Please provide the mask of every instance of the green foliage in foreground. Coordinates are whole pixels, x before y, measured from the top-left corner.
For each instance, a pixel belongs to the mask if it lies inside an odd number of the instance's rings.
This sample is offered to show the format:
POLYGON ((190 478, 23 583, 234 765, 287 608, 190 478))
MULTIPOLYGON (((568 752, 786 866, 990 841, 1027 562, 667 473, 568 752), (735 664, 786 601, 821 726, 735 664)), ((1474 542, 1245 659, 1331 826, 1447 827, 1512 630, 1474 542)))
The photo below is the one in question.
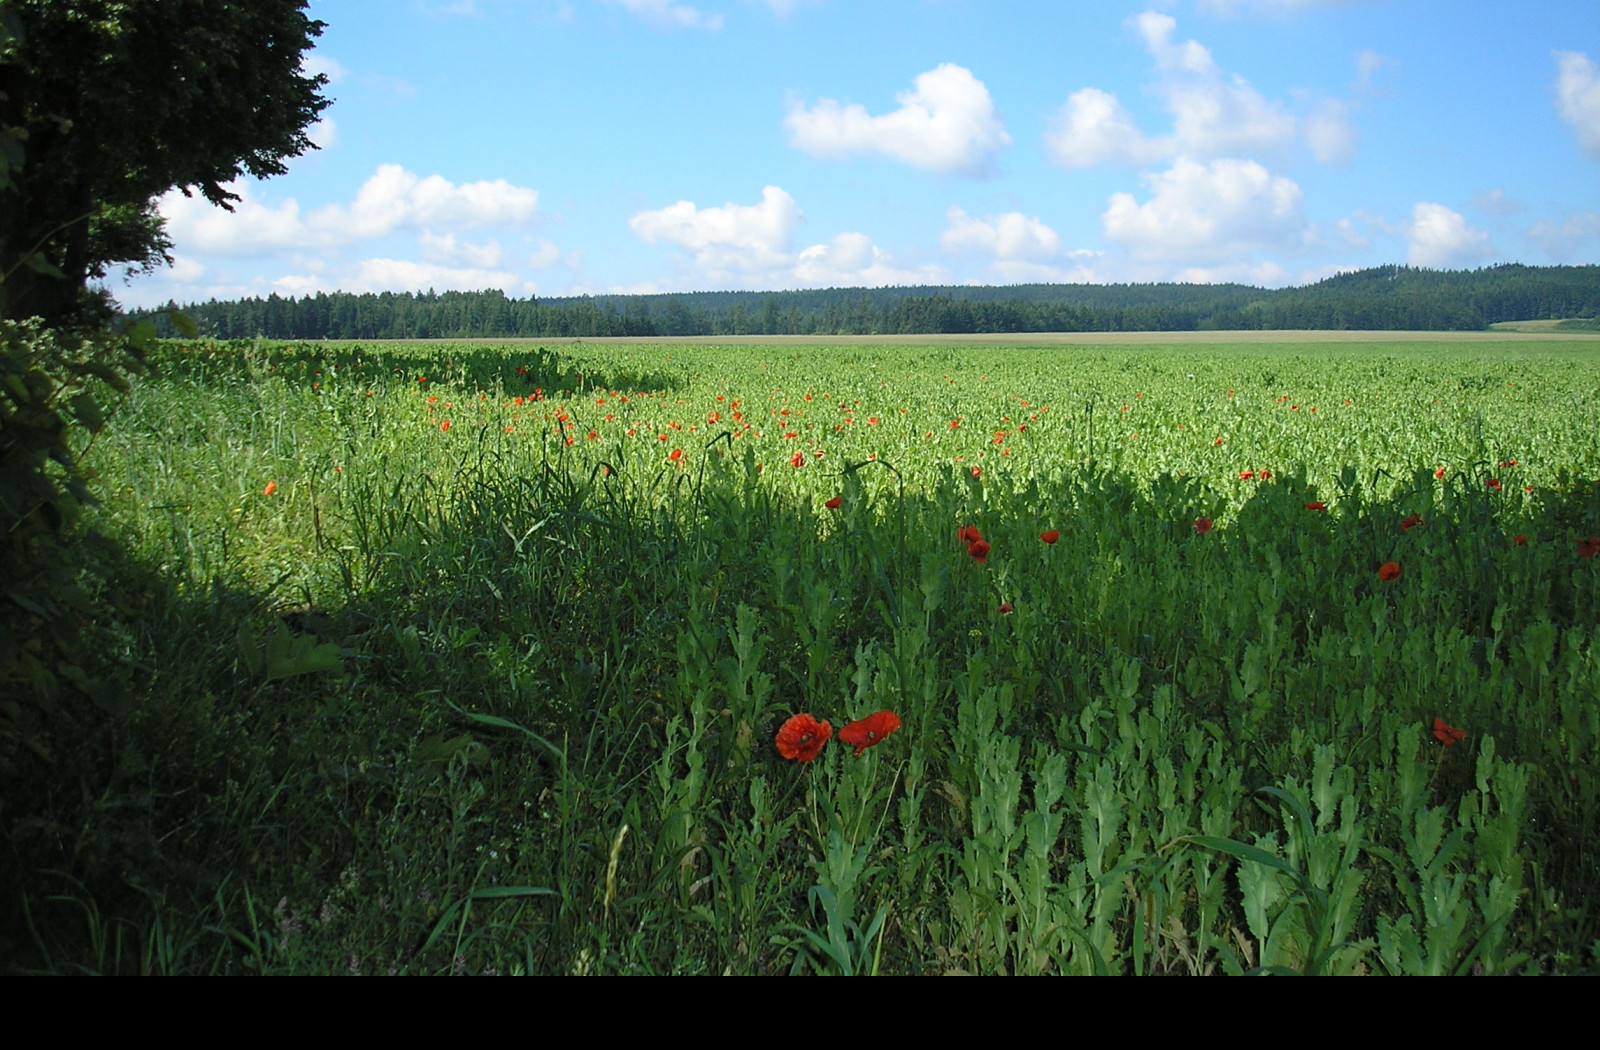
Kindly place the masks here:
POLYGON ((559 358, 515 348, 234 348, 170 350, 92 449, 107 501, 101 525, 127 538, 137 564, 86 576, 124 616, 103 630, 107 670, 140 703, 6 790, 7 882, 25 889, 4 949, 25 968, 130 972, 867 973, 1583 972, 1595 968, 1600 813, 1600 559, 1582 553, 1600 527, 1599 388, 1586 350, 1332 349, 1159 349, 1124 351, 778 350, 623 348, 559 358), (810 766, 783 761, 772 744, 778 725, 800 710, 840 725, 887 708, 904 727, 858 757, 835 742, 810 766), (956 536, 976 526, 992 546, 980 564, 956 536), (1436 718, 1466 734, 1448 747, 1433 732, 1436 718))

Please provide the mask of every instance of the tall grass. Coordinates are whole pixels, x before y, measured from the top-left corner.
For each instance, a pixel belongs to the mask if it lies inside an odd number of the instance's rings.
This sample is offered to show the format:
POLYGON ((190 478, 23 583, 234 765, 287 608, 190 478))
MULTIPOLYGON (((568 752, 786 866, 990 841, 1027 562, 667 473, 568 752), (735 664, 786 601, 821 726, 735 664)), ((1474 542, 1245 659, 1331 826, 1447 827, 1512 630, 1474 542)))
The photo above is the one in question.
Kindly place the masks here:
POLYGON ((107 497, 100 524, 130 549, 127 564, 89 568, 108 605, 104 673, 119 701, 13 798, 7 837, 21 904, 7 935, 18 968, 63 972, 890 973, 1582 972, 1597 966, 1597 569, 1579 542, 1600 531, 1595 381, 1577 357, 1351 348, 1334 369, 1284 350, 1083 352, 907 350, 789 351, 743 370, 726 349, 624 348, 556 355, 493 347, 258 347, 168 350, 161 378, 138 386, 90 455, 107 497), (835 741, 810 765, 783 760, 772 743, 784 719, 803 711, 840 725, 892 709, 904 727, 859 755, 835 741), (981 564, 956 534, 976 526, 992 548, 981 564))

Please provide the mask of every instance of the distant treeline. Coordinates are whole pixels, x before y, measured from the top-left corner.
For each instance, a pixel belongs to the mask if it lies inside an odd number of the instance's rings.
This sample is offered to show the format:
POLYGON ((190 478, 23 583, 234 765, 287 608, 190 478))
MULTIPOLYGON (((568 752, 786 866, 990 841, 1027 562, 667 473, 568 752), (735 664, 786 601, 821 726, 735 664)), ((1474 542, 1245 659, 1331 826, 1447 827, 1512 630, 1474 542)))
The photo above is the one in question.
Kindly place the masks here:
MULTIPOLYGON (((1441 271, 1391 265, 1338 275, 1311 285, 1273 290, 1234 284, 1177 284, 946 286, 830 289, 780 292, 702 292, 513 300, 500 291, 357 294, 335 292, 297 298, 271 297, 183 305, 203 335, 216 338, 345 339, 797 334, 801 335, 1317 329, 1354 330, 1479 330, 1495 322, 1600 317, 1600 266, 1536 267, 1508 264, 1471 271, 1441 271)), ((174 335, 165 314, 153 315, 163 335, 174 335)))

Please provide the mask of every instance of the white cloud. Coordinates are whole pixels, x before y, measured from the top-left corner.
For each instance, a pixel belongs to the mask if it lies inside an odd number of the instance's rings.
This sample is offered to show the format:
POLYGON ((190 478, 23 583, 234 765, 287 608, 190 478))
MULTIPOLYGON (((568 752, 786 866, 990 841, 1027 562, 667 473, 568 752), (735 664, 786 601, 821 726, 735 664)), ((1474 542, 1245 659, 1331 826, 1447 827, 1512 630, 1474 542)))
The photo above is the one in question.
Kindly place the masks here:
POLYGON ((212 205, 199 195, 185 196, 179 188, 169 191, 158 201, 158 210, 166 222, 168 234, 185 253, 245 257, 269 255, 280 250, 311 245, 313 239, 300 214, 298 203, 291 198, 274 207, 255 200, 252 183, 240 181, 226 187, 239 196, 231 212, 212 205))
POLYGON ((1216 76, 1221 74, 1209 50, 1193 39, 1177 45, 1172 42, 1171 37, 1176 28, 1176 21, 1170 16, 1151 11, 1146 11, 1130 20, 1144 40, 1148 49, 1157 62, 1158 69, 1164 72, 1216 76))
POLYGON ((1165 79, 1160 89, 1173 116, 1177 152, 1194 157, 1224 156, 1282 147, 1294 138, 1295 120, 1277 102, 1269 102, 1240 75, 1225 77, 1208 50, 1193 39, 1177 45, 1172 38, 1177 23, 1170 16, 1148 11, 1132 20, 1165 79))
POLYGON ((1575 129, 1580 144, 1585 151, 1600 158, 1600 71, 1585 53, 1558 51, 1552 53, 1558 62, 1557 107, 1561 119, 1575 129))
POLYGON ((1091 87, 1074 92, 1052 119, 1046 142, 1053 161, 1065 168, 1082 168, 1109 161, 1140 165, 1168 156, 1173 150, 1173 140, 1147 139, 1114 94, 1091 87))
POLYGON ((418 242, 424 256, 432 262, 482 268, 495 268, 502 264, 506 256, 498 241, 492 239, 481 244, 457 240, 454 234, 435 234, 427 229, 419 234, 418 242))
POLYGON ((1323 99, 1315 105, 1304 121, 1304 133, 1315 157, 1325 163, 1346 163, 1354 157, 1359 135, 1349 119, 1349 108, 1345 103, 1331 99, 1323 99))
POLYGON ((919 270, 908 270, 895 267, 890 256, 883 252, 863 233, 847 232, 836 236, 827 244, 814 245, 801 251, 791 272, 801 285, 832 287, 875 287, 889 285, 905 285, 943 282, 944 273, 936 267, 925 267, 919 270))
POLYGON ((335 59, 314 50, 312 53, 303 57, 301 65, 301 74, 309 76, 325 75, 330 83, 336 83, 348 76, 349 71, 335 59))
POLYGON ((1474 195, 1471 202, 1473 208, 1492 214, 1505 215, 1521 212, 1525 209, 1525 204, 1506 196, 1502 188, 1497 187, 1474 195))
POLYGON ((337 126, 331 118, 323 118, 312 125, 307 131, 307 136, 318 149, 327 150, 336 146, 339 140, 337 126))
POLYGON ((1354 223, 1348 218, 1341 218, 1338 222, 1338 226, 1341 242, 1347 247, 1364 250, 1372 246, 1370 239, 1357 229, 1354 223))
POLYGON ((304 215, 293 197, 273 206, 256 200, 252 183, 241 181, 229 185, 240 197, 232 212, 212 206, 201 197, 185 197, 180 190, 169 191, 158 204, 174 242, 185 250, 226 256, 259 256, 285 249, 326 249, 387 235, 402 227, 467 230, 492 226, 517 226, 537 218, 537 191, 498 180, 456 185, 437 175, 422 178, 396 165, 381 165, 349 206, 328 205, 304 215))
POLYGON ((1015 212, 975 219, 959 207, 952 206, 947 212, 949 227, 941 236, 941 245, 944 250, 955 253, 967 252, 987 255, 1002 260, 1046 260, 1061 254, 1061 240, 1058 234, 1038 219, 1015 212))
POLYGON ((310 213, 307 221, 314 226, 325 226, 336 232, 348 231, 352 237, 379 236, 403 225, 438 228, 470 229, 527 223, 537 216, 538 191, 513 185, 503 179, 456 185, 436 174, 422 178, 396 164, 381 165, 359 190, 354 203, 347 209, 334 205, 310 213))
POLYGON ((1292 283, 1298 283, 1290 272, 1276 262, 1264 261, 1255 263, 1243 263, 1211 267, 1191 267, 1180 270, 1170 278, 1174 282, 1202 284, 1237 283, 1260 287, 1279 287, 1292 283))
POLYGON ((168 270, 171 280, 177 283, 188 283, 196 281, 206 272, 205 266, 197 260, 187 256, 179 255, 174 255, 172 264, 168 270))
POLYGON ((1540 243, 1550 258, 1560 261, 1571 257, 1580 245, 1587 242, 1600 241, 1600 214, 1590 212, 1570 215, 1559 225, 1546 221, 1540 221, 1529 232, 1529 236, 1540 243))
POLYGON ((1011 142, 985 85, 962 66, 946 63, 915 77, 913 90, 897 95, 901 108, 880 116, 870 116, 864 107, 822 98, 810 109, 800 102, 792 106, 785 121, 793 146, 818 157, 863 152, 879 152, 926 170, 979 176, 987 171, 991 154, 1011 142))
POLYGON ((476 290, 496 288, 509 292, 531 289, 531 285, 509 271, 467 267, 463 268, 395 259, 379 258, 362 260, 352 272, 345 275, 336 285, 342 290, 356 292, 378 292, 388 290, 476 290))
POLYGON ((1385 86, 1377 83, 1377 74, 1386 66, 1395 64, 1394 60, 1380 53, 1364 48, 1358 54, 1358 80, 1351 86, 1356 93, 1366 95, 1383 93, 1385 86))
POLYGON ((1463 216, 1443 205, 1429 202, 1418 202, 1414 206, 1411 220, 1402 227, 1408 243, 1408 263, 1414 266, 1437 268, 1468 265, 1483 260, 1492 252, 1488 233, 1470 228, 1463 216))
POLYGON ((634 233, 648 244, 663 240, 693 252, 697 268, 710 279, 734 277, 745 279, 755 271, 788 265, 791 236, 802 215, 792 196, 777 186, 766 186, 761 204, 745 206, 728 203, 721 207, 698 208, 693 202, 684 200, 659 210, 638 212, 628 222, 634 233))
POLYGON ((666 0, 608 0, 612 3, 622 7, 648 23, 668 28, 686 28, 716 30, 721 28, 724 20, 720 14, 708 15, 693 7, 666 0))
POLYGON ((535 269, 545 269, 556 265, 561 259, 561 254, 559 249, 551 240, 545 239, 539 242, 537 248, 527 259, 527 265, 535 269))
POLYGON ((1186 259, 1211 265, 1236 258, 1257 249, 1297 250, 1305 244, 1308 232, 1302 209, 1303 193, 1293 181, 1273 174, 1257 162, 1223 158, 1203 164, 1181 156, 1168 171, 1144 177, 1153 195, 1142 205, 1129 193, 1113 194, 1101 219, 1106 237, 1125 246, 1135 258, 1173 261, 1186 259))
MULTIPOLYGON (((1176 41, 1177 22, 1168 15, 1148 10, 1129 20, 1153 59, 1158 77, 1150 89, 1171 118, 1171 134, 1147 137, 1115 94, 1091 86, 1074 92, 1053 118, 1045 139, 1053 163, 1066 168, 1082 168, 1105 162, 1139 165, 1180 157, 1201 160, 1283 151, 1302 133, 1318 161, 1343 164, 1354 156, 1358 135, 1351 121, 1351 105, 1328 97, 1313 102, 1307 115, 1299 120, 1278 101, 1267 99, 1242 76, 1223 72, 1207 47, 1194 40, 1176 41)), ((1367 77, 1382 57, 1366 53, 1361 56, 1362 77, 1367 77)))

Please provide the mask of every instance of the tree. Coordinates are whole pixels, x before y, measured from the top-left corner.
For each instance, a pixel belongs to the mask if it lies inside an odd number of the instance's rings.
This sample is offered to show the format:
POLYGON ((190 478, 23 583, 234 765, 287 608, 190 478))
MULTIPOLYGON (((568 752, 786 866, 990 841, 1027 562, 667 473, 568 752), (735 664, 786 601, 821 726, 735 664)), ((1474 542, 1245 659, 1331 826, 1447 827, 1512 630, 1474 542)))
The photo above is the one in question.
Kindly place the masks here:
POLYGON ((259 178, 285 172, 284 161, 314 148, 307 133, 329 101, 318 92, 326 78, 305 74, 301 61, 324 25, 307 17, 303 0, 0 0, 0 313, 9 317, 41 316, 49 326, 81 321, 87 283, 119 263, 143 270, 171 260, 154 200, 173 187, 196 191, 223 208, 239 198, 225 186, 245 173, 259 178))
POLYGON ((284 161, 313 147, 306 132, 329 102, 318 93, 325 79, 304 74, 301 60, 322 26, 306 17, 301 0, 0 0, 0 698, 0 775, 29 754, 47 759, 67 706, 57 703, 62 681, 84 696, 104 700, 89 667, 81 626, 102 622, 104 611, 77 581, 85 566, 95 561, 75 523, 81 506, 94 499, 76 459, 75 427, 94 432, 104 426, 103 394, 127 388, 127 374, 142 367, 151 325, 113 334, 104 303, 88 293, 86 283, 117 263, 148 268, 165 259, 169 247, 154 200, 173 187, 196 190, 218 206, 237 199, 225 186, 243 173, 261 177, 284 172, 284 161))

